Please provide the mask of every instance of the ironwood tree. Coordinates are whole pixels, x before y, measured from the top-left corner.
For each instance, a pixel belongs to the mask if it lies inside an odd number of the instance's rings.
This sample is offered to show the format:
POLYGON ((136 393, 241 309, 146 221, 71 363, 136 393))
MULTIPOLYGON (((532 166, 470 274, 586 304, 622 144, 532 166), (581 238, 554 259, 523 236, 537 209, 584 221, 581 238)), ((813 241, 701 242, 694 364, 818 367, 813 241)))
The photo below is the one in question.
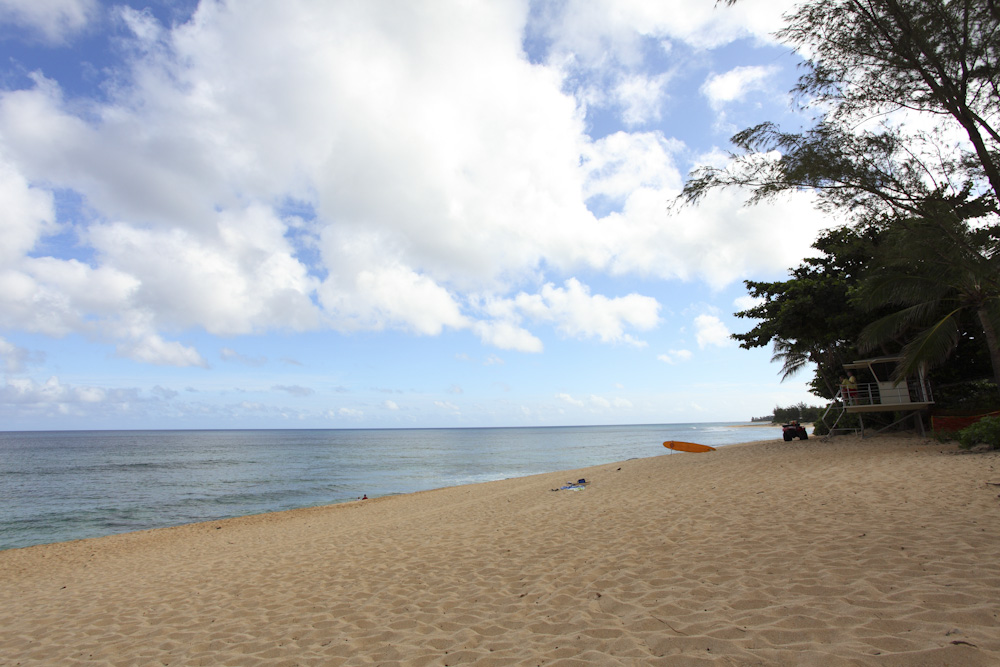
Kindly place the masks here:
MULTIPOLYGON (((1000 8, 995 0, 811 0, 789 15, 778 36, 805 56, 804 72, 794 90, 804 112, 815 114, 816 122, 804 132, 786 132, 772 123, 762 123, 734 135, 730 163, 724 167, 701 167, 692 173, 679 200, 693 204, 718 187, 738 187, 748 191, 751 204, 791 191, 815 191, 821 207, 838 213, 860 228, 876 227, 891 238, 895 257, 868 264, 865 280, 873 281, 855 307, 894 308, 898 312, 868 329, 862 344, 869 348, 897 343, 909 367, 941 361, 954 347, 963 322, 949 315, 959 303, 963 313, 974 312, 1000 388, 1000 298, 995 267, 1000 258, 1000 53, 1000 8)), ((773 336, 777 357, 787 363, 811 348, 810 333, 783 329, 773 336)), ((822 315, 823 303, 816 303, 815 315, 822 315)))

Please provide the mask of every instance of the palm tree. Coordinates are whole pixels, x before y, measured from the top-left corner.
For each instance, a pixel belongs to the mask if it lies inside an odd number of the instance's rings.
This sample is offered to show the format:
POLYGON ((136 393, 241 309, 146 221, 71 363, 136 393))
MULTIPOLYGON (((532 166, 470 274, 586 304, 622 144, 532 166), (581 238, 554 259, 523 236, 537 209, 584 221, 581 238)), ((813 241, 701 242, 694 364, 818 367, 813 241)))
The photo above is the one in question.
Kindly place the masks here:
POLYGON ((902 343, 903 361, 897 371, 897 380, 909 375, 921 367, 940 364, 950 356, 958 343, 963 327, 973 318, 979 322, 990 356, 994 379, 1000 389, 1000 251, 1000 235, 995 224, 987 225, 970 210, 964 210, 953 200, 939 198, 928 202, 922 217, 896 222, 888 234, 888 241, 881 249, 872 273, 864 282, 857 295, 862 306, 872 309, 892 305, 901 309, 870 324, 860 334, 859 349, 869 351, 891 342, 902 343))

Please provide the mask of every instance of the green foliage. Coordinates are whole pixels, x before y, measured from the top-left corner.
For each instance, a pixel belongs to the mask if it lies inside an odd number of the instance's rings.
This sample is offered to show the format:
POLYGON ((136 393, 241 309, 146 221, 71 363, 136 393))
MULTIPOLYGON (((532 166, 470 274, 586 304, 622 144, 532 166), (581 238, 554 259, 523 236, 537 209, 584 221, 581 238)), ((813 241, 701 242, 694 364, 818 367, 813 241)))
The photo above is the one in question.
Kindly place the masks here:
MULTIPOLYGON (((962 354, 960 377, 950 370, 949 383, 979 376, 969 358, 986 356, 1000 388, 1000 126, 1000 10, 995 0, 805 0, 790 14, 778 36, 807 57, 804 73, 793 91, 818 120, 802 132, 785 132, 769 121, 739 132, 732 139, 735 149, 727 167, 701 167, 692 173, 678 200, 693 204, 716 188, 738 187, 750 193, 750 204, 804 189, 817 194, 820 207, 851 219, 859 239, 872 235, 869 250, 882 246, 878 254, 859 258, 860 271, 842 272, 835 262, 806 260, 787 282, 747 282, 748 291, 764 303, 736 315, 761 320, 749 333, 733 335, 746 348, 772 344, 784 378, 813 362, 818 367, 811 389, 820 396, 832 397, 840 365, 856 352, 855 345, 877 354, 904 354, 903 374, 962 354), (928 122, 900 122, 901 109, 928 122)), ((839 258, 839 247, 824 259, 839 258)))
POLYGON ((934 397, 937 404, 956 411, 979 413, 1000 410, 1000 401, 996 384, 989 380, 973 380, 936 387, 934 397))
POLYGON ((804 259, 803 264, 792 270, 790 280, 777 282, 745 281, 749 294, 762 302, 755 307, 736 313, 737 317, 759 320, 749 332, 732 335, 744 349, 773 345, 774 353, 773 360, 782 362, 783 380, 810 363, 817 365, 812 384, 812 392, 830 400, 838 390, 842 364, 857 358, 854 340, 872 317, 853 305, 851 295, 877 246, 881 232, 872 226, 857 229, 844 227, 824 232, 813 245, 821 255, 804 259))
MULTIPOLYGON (((1000 74, 998 32, 1000 13, 994 0, 811 0, 800 5, 788 18, 779 38, 809 54, 809 64, 794 92, 826 111, 825 121, 840 128, 851 128, 859 121, 901 109, 918 111, 967 136, 961 145, 949 142, 943 134, 911 132, 905 136, 905 157, 898 155, 876 168, 889 178, 887 187, 876 181, 873 191, 894 192, 893 183, 913 176, 923 190, 946 184, 960 188, 975 182, 974 191, 991 194, 994 206, 1000 195, 1000 136, 993 124, 1000 116, 1000 74), (927 166, 946 179, 929 180, 927 166)), ((879 150, 871 150, 871 156, 880 156, 879 150)))
POLYGON ((861 332, 859 348, 868 351, 887 341, 899 341, 904 359, 898 370, 899 378, 913 374, 919 366, 936 365, 949 358, 958 345, 963 331, 973 322, 982 334, 993 359, 994 377, 1000 385, 1000 352, 996 333, 1000 328, 1000 230, 973 227, 963 215, 978 217, 981 212, 976 206, 966 209, 961 201, 928 200, 923 203, 924 217, 900 220, 885 233, 870 274, 857 293, 859 304, 871 308, 894 307, 894 311, 872 323, 861 332))
POLYGON ((803 401, 796 405, 785 407, 776 406, 774 410, 773 423, 785 423, 795 420, 802 422, 814 422, 819 420, 825 410, 825 406, 807 406, 803 401))
POLYGON ((963 429, 959 433, 959 440, 963 448, 971 448, 978 444, 987 444, 993 449, 1000 449, 1000 417, 984 417, 983 419, 963 429))

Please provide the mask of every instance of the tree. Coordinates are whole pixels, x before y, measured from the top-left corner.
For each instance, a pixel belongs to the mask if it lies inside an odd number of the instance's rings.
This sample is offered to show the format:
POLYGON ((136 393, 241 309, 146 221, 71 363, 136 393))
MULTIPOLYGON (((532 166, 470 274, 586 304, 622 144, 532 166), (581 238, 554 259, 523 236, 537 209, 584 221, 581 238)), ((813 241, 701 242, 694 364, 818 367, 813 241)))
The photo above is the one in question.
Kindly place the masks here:
POLYGON ((762 177, 747 183, 732 180, 725 170, 703 169, 685 186, 684 199, 696 199, 716 185, 750 185, 758 197, 801 187, 817 189, 835 201, 874 204, 878 199, 891 207, 907 208, 914 198, 894 186, 915 180, 932 191, 955 185, 954 178, 991 200, 994 214, 1000 195, 1000 139, 996 124, 1000 117, 1000 7, 996 0, 810 0, 786 18, 788 24, 776 35, 806 55, 805 72, 793 90, 806 105, 824 111, 818 127, 802 135, 780 133, 768 122, 734 136, 734 143, 746 153, 736 166, 750 169, 746 175, 762 177), (957 146, 940 132, 904 132, 885 123, 875 130, 858 131, 875 119, 903 110, 930 116, 965 135, 969 143, 957 146), (758 163, 759 152, 785 149, 776 169, 758 163))
POLYGON ((775 282, 745 281, 749 294, 763 301, 752 308, 736 313, 737 317, 760 320, 748 333, 732 335, 744 349, 773 345, 774 353, 772 360, 782 362, 783 380, 811 362, 817 366, 812 383, 812 393, 832 399, 838 389, 843 364, 857 358, 855 340, 872 318, 852 301, 852 297, 878 244, 881 232, 875 227, 859 228, 842 227, 824 232, 812 246, 822 254, 818 257, 806 258, 800 266, 792 270, 790 280, 775 282))
MULTIPOLYGON (((795 91, 806 107, 818 110, 819 122, 805 132, 789 133, 768 122, 745 130, 732 137, 737 150, 726 168, 703 167, 693 172, 679 200, 694 203, 716 187, 748 188, 752 204, 795 189, 818 192, 821 207, 842 212, 854 223, 891 232, 898 255, 884 265, 885 278, 872 266, 868 305, 904 307, 902 311, 869 330, 864 341, 869 346, 905 335, 916 336, 901 343, 908 365, 938 361, 955 346, 960 313, 975 312, 990 352, 995 377, 1000 381, 1000 309, 996 304, 997 237, 1000 232, 1000 133, 1000 8, 995 0, 809 0, 791 15, 778 36, 809 56, 795 91)), ((777 358, 794 364, 800 362, 805 338, 792 347, 787 339, 775 338, 777 358)))
POLYGON ((878 271, 862 284, 858 292, 859 302, 871 308, 894 306, 903 308, 870 324, 860 333, 859 346, 862 351, 873 349, 880 344, 907 334, 902 349, 904 361, 897 370, 900 378, 910 375, 922 364, 934 364, 948 358, 957 346, 970 315, 977 320, 989 352, 995 382, 1000 388, 1000 343, 998 337, 1000 318, 1000 236, 995 229, 973 229, 963 220, 953 217, 953 207, 942 206, 940 211, 912 221, 908 225, 889 230, 879 253, 881 266, 878 271), (936 230, 945 223, 951 226, 951 237, 972 237, 961 243, 942 243, 936 230), (965 252, 968 246, 984 249, 983 253, 965 252))
POLYGON ((961 148, 953 166, 972 180, 985 179, 995 201, 1000 199, 1000 137, 995 124, 1000 113, 1000 6, 993 0, 822 0, 807 3, 791 16, 787 26, 778 36, 798 48, 807 47, 812 55, 810 65, 795 90, 822 105, 831 105, 831 119, 850 125, 874 114, 909 109, 956 121, 967 137, 971 148, 961 148))

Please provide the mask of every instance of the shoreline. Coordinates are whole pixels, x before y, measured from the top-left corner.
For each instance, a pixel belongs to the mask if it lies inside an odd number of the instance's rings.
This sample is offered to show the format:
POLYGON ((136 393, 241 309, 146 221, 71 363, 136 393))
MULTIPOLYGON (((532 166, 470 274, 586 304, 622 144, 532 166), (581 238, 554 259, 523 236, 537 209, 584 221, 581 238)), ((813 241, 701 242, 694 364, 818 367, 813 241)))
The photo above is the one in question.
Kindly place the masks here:
POLYGON ((663 440, 677 439, 714 445, 773 437, 780 429, 746 429, 704 424, 672 426, 554 427, 523 429, 409 429, 350 431, 224 431, 197 433, 148 431, 128 434, 0 435, 0 455, 9 455, 20 492, 10 498, 9 511, 0 526, 0 550, 240 516, 351 501, 365 495, 382 496, 586 466, 656 454, 663 440), (43 455, 38 452, 56 452, 65 448, 66 456, 43 455))
POLYGON ((201 663, 335 665, 388 664, 700 664, 718 660, 739 664, 1000 664, 1000 490, 1000 454, 957 455, 955 446, 912 436, 840 437, 827 441, 737 443, 706 454, 667 454, 560 472, 24 548, 0 552, 0 653, 24 665, 85 661, 89 664, 201 663), (581 477, 589 481, 581 491, 551 491, 581 477))

